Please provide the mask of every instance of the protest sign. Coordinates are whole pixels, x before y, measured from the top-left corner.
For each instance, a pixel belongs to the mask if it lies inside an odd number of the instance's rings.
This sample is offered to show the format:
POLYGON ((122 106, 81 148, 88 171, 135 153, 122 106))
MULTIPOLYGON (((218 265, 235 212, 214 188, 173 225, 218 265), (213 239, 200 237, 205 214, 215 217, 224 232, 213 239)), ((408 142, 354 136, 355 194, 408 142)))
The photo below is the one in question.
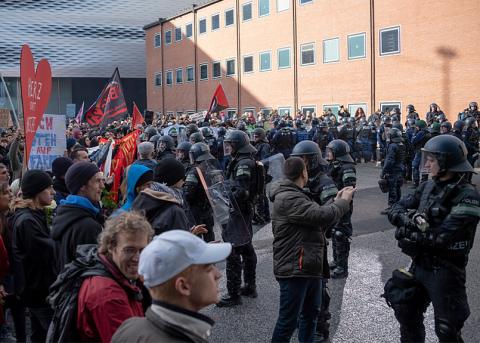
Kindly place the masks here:
POLYGON ((40 122, 34 138, 32 142, 32 146, 28 164, 28 168, 30 169, 51 170, 52 162, 58 157, 63 156, 66 149, 66 140, 65 131, 66 127, 65 122, 65 115, 59 115, 45 114, 42 118, 40 122))
POLYGON ((10 111, 8 108, 0 108, 0 128, 7 128, 13 125, 12 124, 12 123, 10 111))
POLYGON ((205 111, 201 112, 192 114, 189 115, 189 120, 192 122, 196 122, 203 121, 207 115, 207 111, 205 111))

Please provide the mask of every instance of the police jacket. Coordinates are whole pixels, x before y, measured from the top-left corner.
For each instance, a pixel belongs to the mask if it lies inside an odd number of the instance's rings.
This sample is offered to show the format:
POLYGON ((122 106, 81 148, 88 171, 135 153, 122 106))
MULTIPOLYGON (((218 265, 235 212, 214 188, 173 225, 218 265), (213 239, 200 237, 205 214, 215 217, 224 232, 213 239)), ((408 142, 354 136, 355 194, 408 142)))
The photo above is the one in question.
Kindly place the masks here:
POLYGON ((314 177, 310 178, 306 186, 312 195, 312 199, 320 205, 324 205, 325 204, 336 196, 338 192, 338 190, 335 184, 331 178, 322 172, 318 172, 314 177))
POLYGON ((420 130, 412 137, 412 141, 411 142, 415 151, 420 153, 421 148, 423 148, 426 143, 429 139, 430 137, 430 133, 425 130, 420 130))
POLYGON ((404 165, 406 153, 406 148, 403 142, 397 143, 392 142, 388 145, 387 152, 385 158, 382 172, 382 176, 396 174, 402 174, 404 170, 404 165))
POLYGON ((274 273, 276 278, 307 277, 329 277, 329 272, 326 249, 325 230, 348 212, 349 208, 348 202, 342 199, 337 200, 329 205, 321 206, 311 199, 310 195, 290 180, 282 180, 273 183, 269 193, 270 200, 273 202, 272 227, 274 239, 273 248, 274 273))
POLYGON ((189 207, 197 213, 197 215, 193 214, 196 218, 201 216, 202 212, 204 212, 204 215, 211 215, 212 211, 211 207, 195 166, 189 170, 186 176, 185 183, 183 187, 184 191, 184 197, 189 207))
POLYGON ((257 153, 255 155, 255 160, 260 161, 270 157, 271 153, 270 145, 266 142, 262 141, 261 142, 255 143, 254 147, 257 149, 257 153))
POLYGON ((252 208, 252 202, 255 196, 255 179, 256 163, 250 154, 237 154, 230 162, 227 168, 226 175, 230 189, 242 213, 251 212, 252 208))
POLYGON ((424 233, 415 229, 409 229, 407 235, 396 236, 403 251, 411 256, 415 263, 423 264, 426 268, 437 260, 447 261, 461 268, 465 267, 468 261, 468 254, 473 245, 476 228, 480 218, 480 195, 473 185, 458 180, 461 178, 457 175, 453 178, 446 181, 430 180, 421 184, 413 194, 403 198, 392 207, 389 217, 391 223, 399 227, 404 226, 408 221, 405 216, 408 209, 416 210, 416 214, 422 214, 426 219, 428 226, 424 233))
MULTIPOLYGON (((342 188, 350 186, 355 187, 356 185, 356 170, 354 164, 345 162, 335 161, 332 165, 329 175, 335 183, 337 187, 340 191, 342 188)), ((337 224, 335 224, 335 228, 352 228, 351 220, 351 216, 353 212, 353 200, 350 204, 350 210, 341 218, 337 224)))

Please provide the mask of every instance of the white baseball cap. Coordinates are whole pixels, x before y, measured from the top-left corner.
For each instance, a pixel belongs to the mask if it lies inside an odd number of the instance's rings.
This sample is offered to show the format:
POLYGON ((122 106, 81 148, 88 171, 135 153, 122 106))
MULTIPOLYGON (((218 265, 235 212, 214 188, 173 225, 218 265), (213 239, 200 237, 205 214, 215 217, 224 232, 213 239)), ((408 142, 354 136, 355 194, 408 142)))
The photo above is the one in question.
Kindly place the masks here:
POLYGON ((230 243, 218 243, 208 244, 201 239, 187 231, 179 230, 171 230, 156 236, 143 250, 140 256, 139 263, 139 274, 143 276, 145 286, 150 288, 164 283, 190 266, 215 263, 225 260, 231 253, 232 247, 230 243))

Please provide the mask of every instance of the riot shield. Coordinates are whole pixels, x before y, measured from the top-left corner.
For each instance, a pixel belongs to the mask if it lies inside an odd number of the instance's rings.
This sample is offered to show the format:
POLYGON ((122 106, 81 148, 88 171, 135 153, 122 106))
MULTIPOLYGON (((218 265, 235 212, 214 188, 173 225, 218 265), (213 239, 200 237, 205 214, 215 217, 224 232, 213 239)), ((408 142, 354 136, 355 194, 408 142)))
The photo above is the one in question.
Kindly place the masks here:
POLYGON ((222 171, 216 160, 206 160, 196 167, 199 177, 204 188, 213 211, 215 222, 221 226, 222 230, 222 237, 225 242, 231 243, 234 247, 244 245, 250 242, 252 238, 251 233, 244 219, 236 201, 230 189, 222 171))
POLYGON ((282 153, 278 153, 278 154, 273 155, 261 161, 264 165, 267 172, 267 182, 281 180, 279 179, 284 179, 283 166, 284 168, 285 159, 282 153))

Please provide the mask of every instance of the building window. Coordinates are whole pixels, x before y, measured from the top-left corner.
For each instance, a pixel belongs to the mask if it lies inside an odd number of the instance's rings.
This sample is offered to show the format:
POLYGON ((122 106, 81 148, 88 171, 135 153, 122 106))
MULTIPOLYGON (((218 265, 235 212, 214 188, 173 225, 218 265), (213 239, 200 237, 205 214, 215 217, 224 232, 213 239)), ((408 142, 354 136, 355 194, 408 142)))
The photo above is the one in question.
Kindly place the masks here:
POLYGON ((290 115, 291 113, 291 107, 279 107, 278 110, 278 114, 281 116, 279 117, 284 117, 290 115))
POLYGON ((340 105, 336 104, 332 104, 330 105, 323 105, 323 109, 324 113, 327 113, 329 111, 338 118, 338 114, 340 110, 340 105))
POLYGON ((231 76, 235 75, 235 71, 236 67, 235 66, 236 62, 235 59, 230 59, 226 61, 226 76, 231 76))
POLYGON ((156 48, 161 46, 161 34, 157 33, 156 35, 155 33, 154 40, 154 47, 156 48))
POLYGON ((272 112, 272 108, 261 108, 260 111, 263 115, 265 119, 268 119, 270 116, 272 112))
POLYGON ((201 65, 200 66, 200 80, 208 80, 208 64, 203 64, 201 65))
POLYGON ((247 21, 252 19, 252 4, 251 2, 242 5, 242 19, 243 21, 247 21))
MULTIPOLYGON (((393 109, 397 108, 401 110, 401 102, 381 102, 380 105, 380 110, 384 113, 390 113, 393 109)), ((401 122, 401 118, 399 118, 400 120, 401 122)))
POLYGON ((358 108, 362 108, 365 114, 367 115, 367 104, 365 103, 358 103, 356 104, 349 104, 348 106, 348 110, 352 117, 353 115, 354 117, 356 110, 357 112, 358 108))
POLYGON ((236 108, 228 108, 226 111, 228 119, 232 119, 236 114, 237 111, 236 108))
POLYGON ((167 86, 171 86, 173 83, 173 71, 170 70, 166 72, 166 84, 167 86))
POLYGON ((277 11, 279 12, 284 11, 289 9, 290 5, 290 0, 277 0, 277 11))
POLYGON ((182 40, 182 33, 181 28, 175 28, 175 41, 177 42, 182 40))
POLYGON ((380 55, 396 54, 400 52, 400 27, 389 28, 380 30, 380 55))
POLYGON ((160 72, 155 74, 155 86, 162 86, 162 73, 160 72))
POLYGON ((243 110, 243 114, 247 114, 247 115, 251 113, 254 115, 255 113, 255 107, 245 107, 243 110))
POLYGON ((366 49, 365 44, 366 40, 366 36, 365 32, 360 34, 350 35, 348 37, 348 59, 352 59, 365 58, 366 56, 366 49))
POLYGON ((278 67, 279 69, 290 68, 291 66, 290 56, 291 56, 290 52, 290 48, 283 48, 278 50, 278 67))
POLYGON ((178 68, 177 70, 176 68, 176 83, 179 84, 183 83, 183 70, 182 68, 178 68))
POLYGON ((186 25, 185 33, 186 31, 186 37, 189 38, 193 36, 193 27, 192 23, 190 23, 186 25))
POLYGON ((234 24, 234 10, 232 9, 228 9, 230 10, 225 11, 225 25, 226 27, 230 26, 234 24))
POLYGON ((173 31, 169 30, 165 32, 165 44, 171 44, 172 40, 172 32, 173 31))
POLYGON ((259 0, 258 3, 258 17, 267 16, 270 14, 270 0, 259 0))
POLYGON ((259 54, 260 60, 260 71, 270 71, 271 69, 271 52, 263 52, 259 54))
POLYGON ((301 65, 311 65, 315 63, 315 45, 314 43, 310 43, 308 44, 304 44, 300 46, 301 54, 301 65))
POLYGON ((187 68, 186 66, 186 71, 187 77, 186 82, 190 82, 194 81, 195 77, 194 71, 194 67, 192 66, 188 66, 187 68))
POLYGON ((253 56, 245 56, 243 59, 243 72, 246 73, 252 73, 253 71, 253 56))
POLYGON ((339 41, 338 37, 333 39, 323 40, 323 61, 324 63, 337 62, 339 61, 339 41))
POLYGON ((310 114, 311 115, 316 112, 316 106, 312 105, 308 105, 310 106, 302 106, 301 108, 302 114, 306 116, 306 115, 310 114))
POLYGON ((199 22, 199 34, 203 34, 206 33, 207 30, 207 26, 206 19, 200 19, 199 22))
POLYGON ((212 65, 212 78, 216 79, 221 77, 221 66, 220 62, 213 62, 212 65))
POLYGON ((211 30, 214 31, 218 29, 219 29, 220 25, 220 15, 218 14, 214 14, 216 15, 212 15, 211 19, 212 23, 211 30))
POLYGON ((308 4, 313 2, 313 0, 299 0, 300 5, 308 4))

